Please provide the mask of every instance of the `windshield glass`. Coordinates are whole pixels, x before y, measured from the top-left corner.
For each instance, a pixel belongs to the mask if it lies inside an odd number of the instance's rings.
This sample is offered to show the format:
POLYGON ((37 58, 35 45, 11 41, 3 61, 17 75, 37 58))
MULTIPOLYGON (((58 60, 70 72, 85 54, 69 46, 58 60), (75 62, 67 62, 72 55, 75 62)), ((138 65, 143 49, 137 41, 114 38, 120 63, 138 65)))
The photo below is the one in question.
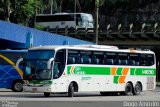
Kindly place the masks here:
POLYGON ((82 20, 82 24, 81 22, 82 26, 81 24, 82 27, 93 28, 93 19, 92 15, 88 14, 82 14, 81 16, 82 20))
POLYGON ((26 56, 25 63, 24 78, 24 79, 39 80, 46 80, 51 79, 52 76, 51 69, 48 69, 47 67, 47 63, 51 57, 52 58, 54 55, 54 51, 47 51, 49 50, 45 51, 47 50, 43 51, 42 50, 40 51, 29 51, 27 55, 26 56))

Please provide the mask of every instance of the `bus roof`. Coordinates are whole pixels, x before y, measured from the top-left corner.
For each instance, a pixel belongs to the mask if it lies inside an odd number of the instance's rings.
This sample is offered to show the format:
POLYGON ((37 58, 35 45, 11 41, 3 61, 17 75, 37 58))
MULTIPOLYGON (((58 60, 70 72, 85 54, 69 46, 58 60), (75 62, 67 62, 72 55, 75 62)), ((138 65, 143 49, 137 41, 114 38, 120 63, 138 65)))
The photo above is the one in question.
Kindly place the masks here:
POLYGON ((72 15, 77 14, 85 14, 89 15, 89 13, 57 13, 53 14, 38 14, 35 16, 48 16, 61 15, 71 15, 74 14, 72 15))
POLYGON ((83 50, 100 51, 104 51, 117 52, 121 52, 136 53, 147 53, 154 54, 154 52, 149 50, 141 50, 127 49, 118 49, 118 47, 114 46, 97 45, 59 45, 55 46, 42 46, 30 48, 29 50, 53 50, 68 49, 83 50))

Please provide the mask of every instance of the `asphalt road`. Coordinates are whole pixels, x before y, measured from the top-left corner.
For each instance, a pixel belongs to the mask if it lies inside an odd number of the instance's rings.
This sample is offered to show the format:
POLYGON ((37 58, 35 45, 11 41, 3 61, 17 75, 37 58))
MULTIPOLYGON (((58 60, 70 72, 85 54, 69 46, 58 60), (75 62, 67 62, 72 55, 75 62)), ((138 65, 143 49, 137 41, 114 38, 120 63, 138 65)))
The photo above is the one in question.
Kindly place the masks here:
POLYGON ((47 98, 43 96, 43 93, 35 93, 17 92, 13 92, 9 90, 5 89, 0 89, 0 107, 160 107, 160 87, 157 87, 156 90, 143 92, 140 95, 136 96, 124 96, 120 95, 116 96, 102 96, 98 93, 93 92, 87 93, 76 93, 74 98, 68 98, 66 94, 53 94, 49 97, 47 97, 47 98))

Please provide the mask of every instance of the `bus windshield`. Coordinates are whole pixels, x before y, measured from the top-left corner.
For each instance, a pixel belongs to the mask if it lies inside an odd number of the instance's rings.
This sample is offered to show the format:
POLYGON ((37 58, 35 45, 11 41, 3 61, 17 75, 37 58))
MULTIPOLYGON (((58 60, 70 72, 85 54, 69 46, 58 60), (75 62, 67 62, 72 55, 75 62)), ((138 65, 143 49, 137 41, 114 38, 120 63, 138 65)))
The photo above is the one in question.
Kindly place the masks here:
POLYGON ((51 69, 49 69, 47 68, 47 64, 48 60, 54 56, 54 51, 46 50, 40 50, 36 51, 29 51, 27 55, 26 54, 25 62, 24 79, 39 80, 46 80, 51 79, 52 76, 51 69))
POLYGON ((82 20, 82 24, 81 27, 84 27, 93 28, 93 18, 91 14, 82 14, 81 16, 82 20))

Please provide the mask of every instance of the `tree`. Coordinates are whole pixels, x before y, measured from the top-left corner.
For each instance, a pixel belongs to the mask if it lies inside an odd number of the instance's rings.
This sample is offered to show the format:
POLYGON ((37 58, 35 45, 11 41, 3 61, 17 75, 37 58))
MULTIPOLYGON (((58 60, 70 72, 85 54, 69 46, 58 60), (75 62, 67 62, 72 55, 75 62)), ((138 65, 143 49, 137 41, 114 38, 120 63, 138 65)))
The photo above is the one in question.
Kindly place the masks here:
POLYGON ((7 21, 9 21, 10 14, 12 11, 11 4, 10 0, 0 0, 0 10, 1 12, 0 13, 4 15, 4 19, 7 21))
POLYGON ((41 4, 42 3, 38 0, 0 0, 0 12, 1 16, 4 16, 1 18, 7 21, 10 21, 16 23, 22 23, 26 25, 27 25, 28 21, 33 17, 36 12, 35 9, 36 11, 38 7, 42 7, 40 6, 41 4))
POLYGON ((98 34, 99 24, 99 20, 98 22, 99 18, 98 15, 99 17, 99 7, 103 5, 105 1, 106 0, 95 0, 95 2, 96 14, 95 23, 96 21, 95 26, 95 42, 98 46, 98 34))

